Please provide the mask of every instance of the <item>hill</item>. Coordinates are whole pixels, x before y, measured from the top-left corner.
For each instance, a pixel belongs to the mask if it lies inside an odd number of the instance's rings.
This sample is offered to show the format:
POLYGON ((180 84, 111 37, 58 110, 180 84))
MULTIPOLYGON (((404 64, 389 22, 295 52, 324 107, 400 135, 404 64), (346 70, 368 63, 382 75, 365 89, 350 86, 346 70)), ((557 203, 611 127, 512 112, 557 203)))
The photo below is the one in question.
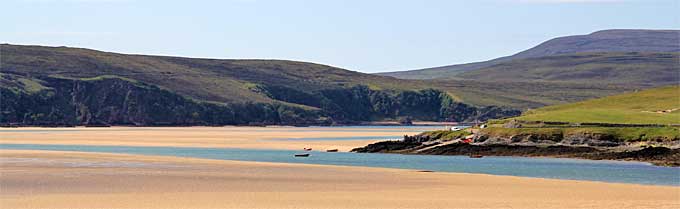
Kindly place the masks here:
POLYGON ((504 106, 522 110, 537 108, 550 105, 564 104, 629 92, 645 88, 650 88, 650 84, 635 85, 623 84, 611 84, 600 82, 581 83, 545 81, 493 81, 461 79, 442 79, 440 80, 427 80, 426 82, 435 87, 451 93, 457 100, 467 104, 482 105, 504 106))
POLYGON ((605 30, 599 31, 586 35, 581 35, 561 37, 550 40, 540 44, 532 48, 513 55, 513 59, 537 57, 586 52, 680 52, 680 30, 635 30, 616 29, 612 30, 605 30))
POLYGON ((589 52, 680 52, 680 30, 607 30, 599 31, 586 35, 581 35, 561 37, 547 41, 529 49, 510 56, 504 57, 482 62, 445 66, 416 70, 396 72, 378 73, 382 75, 405 79, 424 79, 447 78, 453 77, 461 73, 471 71, 488 67, 508 61, 521 59, 589 52))
POLYGON ((635 124, 680 124, 680 86, 676 85, 645 90, 637 92, 611 96, 607 97, 568 104, 545 107, 529 111, 514 119, 526 121, 548 121, 578 123, 616 123, 620 124, 624 123, 635 124))
POLYGON ((9 45, 4 43, 0 48, 2 59, 0 71, 0 106, 0 123, 20 125, 213 125, 240 124, 280 124, 297 125, 347 123, 377 120, 395 120, 402 117, 412 117, 417 120, 454 121, 482 120, 518 114, 518 111, 495 107, 477 107, 455 101, 452 95, 446 92, 434 89, 422 82, 402 80, 350 71, 329 66, 310 63, 280 60, 243 60, 211 59, 119 54, 78 48, 9 45))
POLYGON ((581 53, 512 60, 489 67, 461 73, 457 77, 468 79, 491 81, 522 81, 526 82, 543 81, 575 82, 586 83, 614 83, 632 85, 644 85, 657 86, 675 84, 680 80, 680 66, 678 62, 680 58, 680 53, 628 52, 591 52, 587 53, 581 53))

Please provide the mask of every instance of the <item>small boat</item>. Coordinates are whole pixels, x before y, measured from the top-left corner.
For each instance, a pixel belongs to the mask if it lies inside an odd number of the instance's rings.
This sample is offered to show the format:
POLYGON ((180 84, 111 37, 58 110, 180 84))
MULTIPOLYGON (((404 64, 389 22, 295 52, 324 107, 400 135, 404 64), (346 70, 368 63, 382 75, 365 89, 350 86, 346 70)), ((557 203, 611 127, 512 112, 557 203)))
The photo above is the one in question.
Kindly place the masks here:
POLYGON ((308 153, 304 153, 302 154, 296 154, 293 156, 298 157, 308 157, 311 155, 308 153))
POLYGON ((325 150, 328 152, 338 152, 338 149, 328 149, 330 150, 325 150))
POLYGON ((311 148, 304 148, 305 151, 311 151, 313 149, 311 148))
POLYGON ((473 158, 481 158, 484 156, 482 155, 471 155, 468 157, 473 158))

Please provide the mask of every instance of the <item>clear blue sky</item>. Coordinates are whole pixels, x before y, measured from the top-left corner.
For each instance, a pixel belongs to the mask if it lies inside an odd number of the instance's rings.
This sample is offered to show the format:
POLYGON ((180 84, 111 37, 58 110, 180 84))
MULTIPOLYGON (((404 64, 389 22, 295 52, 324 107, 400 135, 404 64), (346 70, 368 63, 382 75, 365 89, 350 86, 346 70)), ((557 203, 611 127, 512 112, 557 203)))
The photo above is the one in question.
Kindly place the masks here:
POLYGON ((112 52, 218 58, 255 58, 299 60, 331 65, 357 71, 370 72, 405 70, 485 60, 515 53, 557 36, 584 34, 603 29, 626 28, 661 29, 678 29, 680 25, 680 0, 444 0, 438 1, 356 0, 235 0, 209 1, 126 0, 2 0, 0 18, 0 43, 84 47, 112 52))

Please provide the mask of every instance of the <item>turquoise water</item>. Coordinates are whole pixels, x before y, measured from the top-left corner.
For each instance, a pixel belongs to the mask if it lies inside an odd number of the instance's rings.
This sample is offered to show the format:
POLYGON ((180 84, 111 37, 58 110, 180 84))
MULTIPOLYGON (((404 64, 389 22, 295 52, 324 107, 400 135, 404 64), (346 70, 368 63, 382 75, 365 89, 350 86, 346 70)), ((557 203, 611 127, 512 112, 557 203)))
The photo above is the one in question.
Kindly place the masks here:
POLYGON ((292 155, 297 151, 275 150, 259 150, 212 148, 164 147, 109 146, 59 145, 10 144, 0 144, 0 149, 43 150, 94 152, 133 154, 189 157, 211 159, 314 164, 379 167, 439 171, 444 172, 481 173, 486 174, 547 178, 597 181, 641 184, 668 185, 680 186, 680 168, 658 167, 645 163, 629 162, 542 158, 504 157, 486 157, 479 159, 474 159, 463 156, 435 156, 413 155, 385 154, 343 153, 311 152, 311 156, 307 158, 296 158, 292 155))

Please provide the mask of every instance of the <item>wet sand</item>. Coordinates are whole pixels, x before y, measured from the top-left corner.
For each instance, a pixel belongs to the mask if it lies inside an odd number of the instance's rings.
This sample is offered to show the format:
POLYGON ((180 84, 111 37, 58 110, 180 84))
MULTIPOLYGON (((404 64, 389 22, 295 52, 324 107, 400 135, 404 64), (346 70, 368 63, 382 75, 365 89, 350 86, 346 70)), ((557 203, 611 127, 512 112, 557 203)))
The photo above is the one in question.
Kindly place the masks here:
POLYGON ((379 141, 384 140, 380 138, 363 140, 282 140, 288 138, 308 138, 373 136, 379 137, 384 136, 401 136, 405 134, 416 134, 421 132, 405 128, 401 131, 396 132, 392 129, 386 128, 358 128, 300 127, 119 127, 97 128, 27 128, 4 128, 5 132, 1 132, 0 143, 29 144, 61 144, 84 145, 114 145, 137 146, 162 146, 195 147, 245 148, 250 149, 277 149, 300 150, 306 147, 311 147, 317 150, 338 149, 342 151, 348 151, 354 148, 379 141))
POLYGON ((680 208, 680 187, 622 184, 485 175, 481 174, 431 173, 394 169, 294 164, 226 161, 183 158, 71 152, 0 150, 0 208, 268 208, 546 208, 680 208))

